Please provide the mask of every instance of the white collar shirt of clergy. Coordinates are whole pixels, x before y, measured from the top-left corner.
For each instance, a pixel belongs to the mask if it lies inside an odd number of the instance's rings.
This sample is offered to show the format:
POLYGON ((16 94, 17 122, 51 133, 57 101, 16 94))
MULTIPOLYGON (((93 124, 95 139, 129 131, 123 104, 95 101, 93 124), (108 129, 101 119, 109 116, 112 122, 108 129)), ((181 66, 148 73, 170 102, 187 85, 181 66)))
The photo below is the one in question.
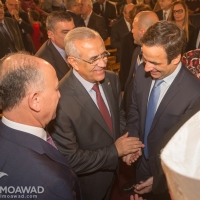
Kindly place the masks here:
POLYGON ((22 124, 15 122, 12 121, 3 116, 2 119, 2 123, 3 123, 7 126, 13 129, 28 133, 29 133, 42 139, 46 141, 47 140, 47 136, 46 132, 43 128, 31 126, 22 124))

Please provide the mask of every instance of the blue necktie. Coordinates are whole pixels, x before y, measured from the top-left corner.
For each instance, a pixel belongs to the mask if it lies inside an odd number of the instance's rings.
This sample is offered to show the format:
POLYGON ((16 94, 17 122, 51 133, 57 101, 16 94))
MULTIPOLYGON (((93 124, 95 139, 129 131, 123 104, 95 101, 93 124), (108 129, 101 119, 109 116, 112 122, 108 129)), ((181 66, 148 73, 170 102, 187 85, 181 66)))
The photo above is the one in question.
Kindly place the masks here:
POLYGON ((148 159, 148 147, 147 140, 150 129, 155 115, 158 101, 160 94, 160 87, 163 80, 156 80, 153 87, 149 98, 147 110, 146 117, 145 127, 144 142, 145 147, 144 150, 144 154, 147 159, 148 159))

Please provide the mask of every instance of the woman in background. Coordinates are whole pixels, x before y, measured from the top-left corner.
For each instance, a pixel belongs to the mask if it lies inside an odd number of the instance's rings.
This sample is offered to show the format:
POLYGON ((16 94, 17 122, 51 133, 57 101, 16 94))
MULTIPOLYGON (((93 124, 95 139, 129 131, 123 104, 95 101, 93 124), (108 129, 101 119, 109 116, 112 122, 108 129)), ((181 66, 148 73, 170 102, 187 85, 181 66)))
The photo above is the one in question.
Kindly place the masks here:
POLYGON ((187 40, 187 44, 185 52, 196 49, 196 43, 197 33, 196 29, 191 23, 189 20, 188 8, 185 2, 181 1, 175 1, 172 5, 172 11, 171 15, 169 19, 174 22, 181 28, 185 31, 186 36, 187 40))

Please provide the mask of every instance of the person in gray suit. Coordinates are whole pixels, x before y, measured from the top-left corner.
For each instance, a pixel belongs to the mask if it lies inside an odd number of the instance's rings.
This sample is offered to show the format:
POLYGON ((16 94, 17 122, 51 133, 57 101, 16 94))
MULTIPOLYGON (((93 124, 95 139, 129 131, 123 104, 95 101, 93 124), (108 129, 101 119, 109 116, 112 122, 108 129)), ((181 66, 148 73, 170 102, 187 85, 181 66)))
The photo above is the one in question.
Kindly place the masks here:
POLYGON ((57 76, 59 80, 61 80, 69 70, 70 68, 66 61, 66 54, 64 48, 64 38, 67 33, 74 28, 74 23, 72 17, 67 13, 63 11, 53 11, 47 18, 46 24, 48 37, 51 38, 45 42, 38 51, 35 55, 36 56, 42 58, 48 62, 53 66, 56 71, 57 76))
MULTIPOLYGON (((156 148, 158 144, 167 132, 177 123, 178 123, 182 115, 192 110, 197 101, 200 99, 200 82, 198 78, 189 72, 181 62, 181 58, 184 52, 186 45, 186 37, 184 31, 172 22, 164 21, 160 21, 148 28, 141 40, 143 53, 143 66, 139 67, 136 73, 134 81, 134 87, 132 95, 132 103, 130 107, 127 119, 127 125, 126 130, 129 131, 130 136, 137 137, 144 142, 145 147, 142 155, 137 163, 136 176, 137 183, 133 192, 140 194, 148 193, 151 199, 167 199, 166 193, 164 196, 158 196, 152 193, 152 187, 155 175, 157 171, 156 166, 156 148)), ((131 158, 131 154, 123 158, 129 166, 132 163, 131 158)))
POLYGON ((137 151, 144 146, 139 140, 133 137, 128 138, 128 133, 121 136, 125 126, 124 113, 121 107, 121 94, 119 81, 117 75, 110 71, 105 71, 108 53, 105 48, 103 40, 97 32, 86 27, 80 27, 70 31, 65 38, 65 49, 68 57, 68 61, 73 68, 60 82, 59 88, 62 96, 59 102, 56 119, 51 122, 48 127, 48 131, 52 133, 52 137, 59 150, 66 158, 74 169, 79 178, 83 200, 108 200, 110 196, 110 192, 112 185, 118 166, 118 158, 129 153, 137 151))

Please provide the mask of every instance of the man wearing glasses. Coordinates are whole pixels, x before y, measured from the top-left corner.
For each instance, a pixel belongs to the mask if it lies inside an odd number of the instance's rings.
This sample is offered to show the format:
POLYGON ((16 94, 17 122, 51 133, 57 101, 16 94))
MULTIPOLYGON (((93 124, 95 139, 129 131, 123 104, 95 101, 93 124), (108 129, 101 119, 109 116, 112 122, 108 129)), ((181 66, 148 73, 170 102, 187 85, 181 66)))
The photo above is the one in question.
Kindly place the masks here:
POLYGON ((118 166, 118 158, 129 153, 137 151, 144 146, 139 140, 133 137, 129 138, 127 133, 121 137, 121 134, 125 127, 124 114, 120 108, 121 102, 121 94, 119 81, 115 73, 111 72, 105 70, 107 63, 107 58, 109 54, 105 49, 103 41, 98 33, 86 27, 81 27, 72 30, 65 36, 65 49, 69 62, 73 69, 69 71, 67 75, 61 80, 60 87, 61 97, 57 111, 57 118, 49 125, 48 130, 51 134, 60 152, 63 153, 79 177, 83 200, 96 200, 109 199, 111 187, 114 179, 114 175, 118 166))

